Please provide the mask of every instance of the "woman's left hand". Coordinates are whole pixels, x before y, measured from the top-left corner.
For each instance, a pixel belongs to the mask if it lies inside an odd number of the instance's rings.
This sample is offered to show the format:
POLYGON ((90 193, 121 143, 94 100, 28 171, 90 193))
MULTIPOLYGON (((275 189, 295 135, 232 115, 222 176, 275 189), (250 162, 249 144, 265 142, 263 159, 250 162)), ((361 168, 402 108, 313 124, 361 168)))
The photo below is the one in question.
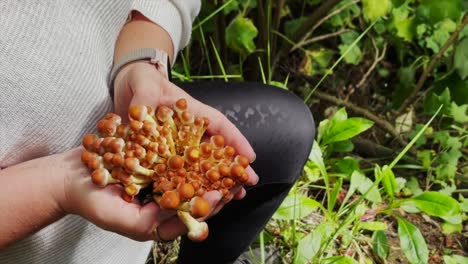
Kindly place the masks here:
MULTIPOLYGON (((154 110, 160 105, 172 106, 178 99, 182 98, 186 99, 190 110, 197 116, 206 117, 210 120, 210 124, 207 130, 207 135, 219 134, 223 135, 227 144, 231 145, 237 150, 239 154, 246 156, 251 162, 255 160, 255 154, 250 144, 237 128, 219 111, 195 99, 183 90, 172 83, 153 65, 146 62, 135 62, 124 67, 117 75, 114 84, 114 100, 115 112, 122 117, 123 122, 128 122, 128 112, 129 106, 138 105, 142 105, 151 106, 154 110)), ((172 239, 186 232, 185 226, 175 216, 162 224, 159 229, 159 233, 163 239, 172 239)), ((221 201, 221 195, 216 190, 205 194, 205 198, 211 203, 213 209, 211 216, 215 214, 224 206, 225 202, 221 201)), ((250 166, 246 169, 249 176, 248 185, 255 185, 258 181, 258 177, 250 166)), ((241 188, 236 190, 235 199, 242 199, 245 195, 245 190, 241 188)))

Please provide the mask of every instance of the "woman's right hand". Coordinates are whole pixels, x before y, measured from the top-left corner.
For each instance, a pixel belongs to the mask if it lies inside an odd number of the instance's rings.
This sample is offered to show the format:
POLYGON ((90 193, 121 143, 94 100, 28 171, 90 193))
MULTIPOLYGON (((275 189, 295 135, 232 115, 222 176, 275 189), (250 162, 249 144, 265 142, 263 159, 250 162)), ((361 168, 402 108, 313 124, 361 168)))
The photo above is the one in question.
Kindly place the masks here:
MULTIPOLYGON (((159 225, 161 223, 175 215, 175 211, 165 210, 161 210, 156 203, 149 203, 143 206, 137 203, 129 203, 122 199, 121 195, 123 191, 121 186, 114 184, 101 188, 92 183, 90 176, 90 172, 81 161, 81 154, 84 148, 78 147, 60 155, 64 165, 67 172, 64 178, 64 189, 59 202, 60 206, 65 213, 77 214, 85 218, 96 225, 106 230, 115 232, 135 240, 142 241, 152 240, 156 239, 154 232, 159 225)), ((175 238, 164 238, 166 239, 174 239, 175 238)))

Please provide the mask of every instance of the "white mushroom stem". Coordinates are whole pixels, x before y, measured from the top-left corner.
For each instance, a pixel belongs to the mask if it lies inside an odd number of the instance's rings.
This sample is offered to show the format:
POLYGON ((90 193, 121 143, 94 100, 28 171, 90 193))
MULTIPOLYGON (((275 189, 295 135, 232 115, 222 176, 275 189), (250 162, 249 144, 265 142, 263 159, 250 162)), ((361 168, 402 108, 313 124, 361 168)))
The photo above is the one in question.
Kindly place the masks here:
POLYGON ((177 213, 179 218, 187 227, 189 231, 187 235, 189 239, 196 242, 200 242, 206 239, 209 233, 208 226, 205 222, 199 222, 194 218, 190 215, 190 213, 184 211, 178 210, 177 213))

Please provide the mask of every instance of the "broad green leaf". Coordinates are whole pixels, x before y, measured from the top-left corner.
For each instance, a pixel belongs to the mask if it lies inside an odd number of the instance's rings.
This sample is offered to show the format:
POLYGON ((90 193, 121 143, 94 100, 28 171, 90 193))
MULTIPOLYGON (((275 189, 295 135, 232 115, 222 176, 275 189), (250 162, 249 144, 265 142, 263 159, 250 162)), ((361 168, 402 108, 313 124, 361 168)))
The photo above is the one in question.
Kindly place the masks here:
POLYGON ((404 200, 401 204, 407 204, 415 206, 425 213, 432 216, 441 217, 450 216, 454 216, 460 213, 460 206, 458 202, 453 198, 438 192, 432 192, 425 192, 417 196, 404 200))
POLYGON ((343 141, 335 142, 330 145, 332 152, 343 153, 351 152, 354 148, 354 145, 351 140, 345 140, 343 141))
POLYGON ((275 213, 273 218, 281 220, 289 220, 300 219, 308 215, 313 212, 316 208, 320 206, 320 203, 306 196, 301 195, 297 194, 289 194, 285 199, 275 213))
POLYGON ((454 102, 452 102, 450 111, 451 113, 451 115, 456 122, 463 123, 468 123, 468 104, 466 104, 459 106, 454 102))
POLYGON ((382 169, 381 172, 380 178, 382 179, 382 183, 384 188, 386 192, 390 197, 394 198, 398 188, 397 185, 394 173, 393 172, 386 164, 382 169))
POLYGON ((364 16, 367 20, 374 21, 386 15, 391 10, 392 4, 390 0, 363 0, 363 12, 364 16))
MULTIPOLYGON (((433 53, 438 53, 442 47, 446 42, 449 38, 451 33, 455 31, 456 27, 456 23, 449 19, 445 19, 435 25, 434 29, 431 35, 423 36, 422 42, 425 42, 425 47, 432 49, 433 53)), ((446 56, 451 52, 453 48, 449 47, 445 54, 446 56)))
POLYGON ((308 179, 309 182, 312 183, 318 181, 321 177, 320 169, 312 162, 310 160, 306 162, 306 167, 305 165, 304 170, 308 179))
POLYGON ((240 15, 231 21, 231 23, 227 26, 225 34, 226 39, 226 43, 229 47, 243 56, 246 56, 254 52, 256 48, 254 40, 258 33, 257 29, 251 20, 240 15))
POLYGON ((359 262, 352 258, 348 256, 336 256, 328 258, 322 263, 327 264, 359 264, 359 262))
POLYGON ((428 248, 426 243, 419 229, 415 226, 409 222, 402 218, 398 217, 398 232, 400 240, 400 246, 406 257, 410 263, 415 264, 424 264, 428 263, 428 248))
POLYGON ((446 216, 442 216, 441 218, 447 222, 453 224, 461 224, 463 220, 462 218, 462 214, 456 214, 458 215, 446 216))
POLYGON ((447 222, 445 222, 441 224, 442 230, 443 233, 449 235, 447 234, 461 233, 463 229, 463 227, 462 223, 454 224, 447 222))
MULTIPOLYGON (((427 91, 427 93, 425 97, 425 101, 432 99, 433 94, 441 95, 447 87, 449 89, 449 93, 452 99, 457 105, 461 105, 468 104, 468 79, 462 80, 459 75, 456 71, 451 71, 453 72, 444 77, 435 81, 432 85, 431 89, 427 91)), ((426 113, 431 113, 426 111, 426 101, 424 106, 426 113)), ((437 107, 439 106, 433 106, 432 110, 437 107)))
POLYGON ((333 51, 328 49, 321 48, 314 50, 306 50, 304 57, 299 67, 299 71, 303 74, 309 76, 313 76, 319 74, 324 74, 327 70, 334 53, 333 51))
POLYGON ((445 264, 468 264, 468 257, 463 256, 459 255, 454 255, 450 256, 446 255, 442 257, 444 258, 443 259, 445 264))
POLYGON ((424 103, 424 108, 425 112, 431 114, 435 112, 442 103, 443 107, 442 113, 446 114, 450 114, 451 100, 450 90, 448 87, 444 89, 442 93, 438 94, 434 93, 431 93, 431 98, 426 100, 424 103))
POLYGON ((354 171, 359 171, 360 169, 359 164, 359 160, 356 159, 352 157, 343 157, 345 158, 338 159, 334 165, 334 169, 339 173, 341 173, 346 174, 350 179, 350 177, 354 171))
POLYGON ((362 59, 362 52, 358 44, 354 45, 351 49, 351 50, 347 52, 347 51, 351 46, 354 41, 359 37, 358 33, 354 31, 352 31, 341 34, 340 37, 342 44, 338 47, 340 51, 340 55, 344 55, 344 59, 346 63, 352 64, 356 65, 359 64, 362 59))
POLYGON ((331 126, 327 132, 326 136, 322 136, 322 144, 325 145, 330 143, 335 142, 346 140, 351 138, 365 131, 370 128, 374 124, 372 121, 362 118, 350 118, 346 120, 335 125, 331 126))
POLYGON ((349 189, 347 196, 348 196, 350 192, 351 194, 355 192, 357 190, 362 194, 366 193, 369 189, 369 188, 373 187, 372 188, 365 198, 366 199, 372 202, 376 203, 380 203, 382 200, 379 192, 376 186, 372 187, 373 184, 372 180, 371 180, 365 176, 365 175, 358 171, 354 171, 352 175, 351 176, 351 181, 349 189))
POLYGON ((464 199, 463 200, 460 204, 461 208, 461 209, 463 212, 468 213, 468 198, 464 199))
POLYGON ((415 177, 411 177, 409 181, 406 182, 406 188, 408 188, 411 192, 414 195, 418 195, 422 193, 423 192, 419 185, 419 184, 416 178, 415 177))
POLYGON ((379 231, 374 232, 373 237, 372 248, 373 246, 373 251, 384 260, 387 258, 389 250, 389 246, 387 237, 384 231, 379 230, 379 231))
POLYGON ((393 19, 392 19, 391 23, 393 27, 396 32, 396 35, 406 41, 411 42, 416 32, 415 16, 409 17, 409 13, 410 9, 407 4, 404 4, 399 7, 392 10, 392 15, 393 19))
POLYGON ((430 21, 434 24, 444 19, 448 18, 456 21, 460 18, 462 10, 462 0, 425 0, 421 1, 421 5, 427 8, 430 21))
POLYGON ((346 51, 350 48, 350 45, 346 44, 342 44, 338 46, 340 53, 340 55, 344 55, 344 61, 349 64, 357 65, 361 62, 362 58, 363 58, 361 49, 357 46, 353 46, 349 52, 346 51))
MULTIPOLYGON (((319 170, 323 177, 327 177, 327 172, 324 163, 321 148, 320 150, 319 144, 315 141, 314 141, 311 152, 309 155, 309 160, 312 161, 319 170)), ((326 179, 327 181, 329 180, 327 179, 326 179)))
POLYGON ((326 221, 318 225, 314 230, 299 241, 296 253, 293 264, 304 264, 309 262, 317 253, 320 249, 321 245, 329 238, 334 230, 331 222, 326 221))
POLYGON ((370 221, 372 222, 360 222, 358 223, 359 229, 361 229, 373 231, 380 231, 385 230, 388 228, 386 223, 382 222, 374 221, 370 221))

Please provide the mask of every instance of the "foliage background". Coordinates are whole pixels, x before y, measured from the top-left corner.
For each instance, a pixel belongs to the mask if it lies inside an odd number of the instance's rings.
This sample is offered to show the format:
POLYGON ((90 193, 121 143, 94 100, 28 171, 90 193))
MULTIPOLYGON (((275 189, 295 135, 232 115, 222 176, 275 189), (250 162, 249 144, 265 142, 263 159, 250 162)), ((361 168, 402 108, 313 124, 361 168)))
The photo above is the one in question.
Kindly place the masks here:
MULTIPOLYGON (((194 24, 191 44, 181 54, 172 74, 181 81, 213 80, 228 81, 260 81, 297 94, 310 106, 319 127, 314 147, 300 179, 252 248, 251 263, 266 263, 271 254, 281 263, 467 263, 468 228, 466 219, 468 183, 468 29, 468 1, 464 0, 220 0, 204 0, 201 14, 194 24)), ((165 255, 155 252, 154 259, 165 255)))

